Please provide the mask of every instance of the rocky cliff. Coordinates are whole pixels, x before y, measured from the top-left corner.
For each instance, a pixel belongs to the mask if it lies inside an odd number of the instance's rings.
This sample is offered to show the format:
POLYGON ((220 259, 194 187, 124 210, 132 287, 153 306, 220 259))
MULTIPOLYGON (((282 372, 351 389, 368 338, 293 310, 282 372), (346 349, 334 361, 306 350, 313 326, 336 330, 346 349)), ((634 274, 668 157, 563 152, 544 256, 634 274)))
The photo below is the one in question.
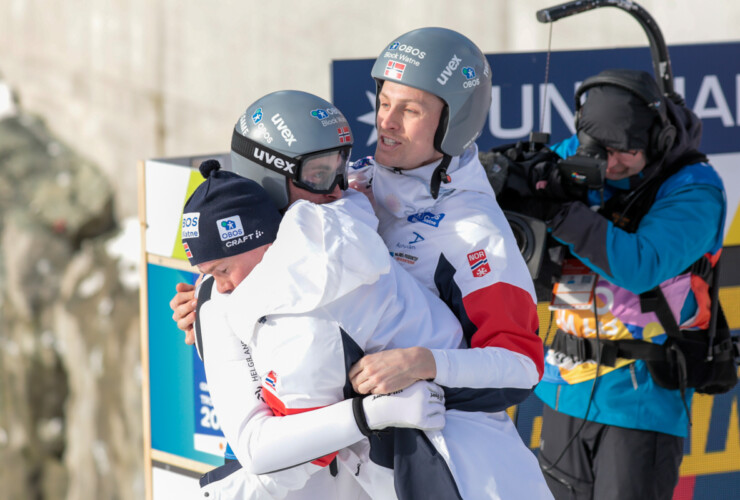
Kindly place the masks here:
POLYGON ((127 499, 144 497, 138 297, 135 259, 138 249, 120 251, 124 237, 115 219, 113 190, 100 170, 51 136, 41 119, 7 108, 0 115, 0 486, 0 500, 52 500, 127 499))

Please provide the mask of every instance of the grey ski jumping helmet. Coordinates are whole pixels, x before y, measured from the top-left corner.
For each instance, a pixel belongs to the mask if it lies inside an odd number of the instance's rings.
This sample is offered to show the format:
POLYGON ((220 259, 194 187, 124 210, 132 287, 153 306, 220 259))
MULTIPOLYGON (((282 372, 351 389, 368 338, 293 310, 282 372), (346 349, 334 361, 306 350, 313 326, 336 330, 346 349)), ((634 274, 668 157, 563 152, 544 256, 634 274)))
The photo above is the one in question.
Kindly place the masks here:
POLYGON ((347 189, 347 166, 353 141, 351 130, 345 117, 334 105, 316 95, 294 90, 286 90, 268 94, 248 106, 235 125, 231 147, 231 168, 234 172, 257 182, 265 188, 279 208, 287 206, 289 198, 287 182, 292 182, 297 186, 315 193, 331 193, 338 184, 342 190, 347 189))
POLYGON ((395 38, 383 51, 374 63, 371 74, 376 81, 376 97, 379 93, 384 81, 392 81, 429 92, 443 100, 446 105, 435 137, 435 147, 439 152, 451 156, 458 156, 479 137, 491 104, 491 69, 484 55, 472 41, 458 32, 438 27, 427 27, 412 31, 395 38))

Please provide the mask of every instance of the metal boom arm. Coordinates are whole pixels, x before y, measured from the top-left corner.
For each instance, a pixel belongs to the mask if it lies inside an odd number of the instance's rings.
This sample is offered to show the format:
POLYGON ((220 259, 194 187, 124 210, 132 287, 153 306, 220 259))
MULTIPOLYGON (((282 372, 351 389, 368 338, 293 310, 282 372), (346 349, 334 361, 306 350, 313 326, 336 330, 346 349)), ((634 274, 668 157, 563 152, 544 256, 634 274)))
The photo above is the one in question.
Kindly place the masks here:
POLYGON ((670 97, 674 95, 673 77, 669 54, 661 31, 654 19, 645 9, 638 4, 629 0, 577 0, 539 10, 536 14, 537 20, 543 23, 550 23, 569 16, 602 7, 615 7, 625 11, 638 21, 648 37, 656 80, 661 90, 665 96, 670 97))

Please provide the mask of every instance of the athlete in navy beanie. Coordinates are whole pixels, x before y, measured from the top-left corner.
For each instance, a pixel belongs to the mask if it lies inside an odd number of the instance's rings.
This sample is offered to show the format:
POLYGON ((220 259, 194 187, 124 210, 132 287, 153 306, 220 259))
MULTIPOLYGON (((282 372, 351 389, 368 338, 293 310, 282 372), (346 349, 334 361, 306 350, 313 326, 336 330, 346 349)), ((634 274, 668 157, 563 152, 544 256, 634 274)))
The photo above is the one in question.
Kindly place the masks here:
POLYGON ((215 160, 207 160, 201 164, 200 171, 205 180, 195 191, 187 201, 184 208, 182 228, 182 242, 187 256, 191 265, 195 266, 202 263, 241 254, 270 243, 275 240, 282 216, 264 189, 255 182, 228 171, 220 170, 220 163, 215 160))

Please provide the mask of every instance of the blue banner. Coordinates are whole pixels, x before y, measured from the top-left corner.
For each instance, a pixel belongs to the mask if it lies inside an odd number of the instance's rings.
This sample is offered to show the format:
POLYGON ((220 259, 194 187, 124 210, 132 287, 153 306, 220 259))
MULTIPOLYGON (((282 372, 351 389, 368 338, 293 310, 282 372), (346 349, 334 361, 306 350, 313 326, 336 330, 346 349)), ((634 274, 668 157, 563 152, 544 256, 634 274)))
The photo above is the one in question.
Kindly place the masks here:
MULTIPOLYGON (((544 84, 547 52, 507 54, 492 54, 487 56, 493 72, 492 104, 484 130, 477 142, 481 151, 495 146, 527 139, 530 131, 548 130, 554 143, 574 133, 573 118, 575 89, 585 79, 605 69, 614 68, 641 69, 653 73, 652 61, 649 48, 640 48, 553 52, 550 56, 548 85, 544 84)), ((688 105, 704 122, 702 151, 707 154, 734 152, 740 150, 740 86, 740 43, 673 46, 669 48, 674 76, 674 88, 685 98, 688 105)), ((352 157, 356 159, 375 153, 376 133, 374 124, 375 86, 370 74, 374 59, 332 61, 332 100, 347 117, 354 133, 355 141, 352 157)))

